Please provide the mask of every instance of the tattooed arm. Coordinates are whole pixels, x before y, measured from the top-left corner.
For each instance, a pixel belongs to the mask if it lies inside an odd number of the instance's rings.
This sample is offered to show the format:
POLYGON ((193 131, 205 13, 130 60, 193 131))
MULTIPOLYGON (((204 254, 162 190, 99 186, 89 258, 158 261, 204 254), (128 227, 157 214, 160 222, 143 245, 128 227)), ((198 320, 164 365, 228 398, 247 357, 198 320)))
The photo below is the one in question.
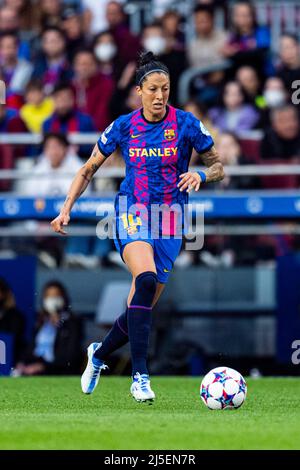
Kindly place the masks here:
MULTIPOLYGON (((214 146, 210 150, 200 155, 202 159, 204 164, 207 168, 204 172, 206 176, 206 183, 215 182, 221 181, 225 175, 223 166, 220 160, 217 152, 214 146)), ((180 191, 187 190, 188 193, 193 189, 196 191, 198 191, 202 182, 201 177, 198 172, 188 172, 180 175, 181 180, 178 185, 180 191)))
POLYGON ((212 182, 216 182, 221 181, 224 177, 225 175, 223 166, 219 158, 219 156, 214 146, 211 149, 204 153, 199 156, 202 158, 204 164, 207 168, 205 171, 206 177, 206 181, 207 183, 212 182))
POLYGON ((88 160, 80 169, 75 176, 70 188, 64 204, 58 217, 57 217, 51 222, 51 226, 54 231, 61 234, 65 235, 66 233, 62 227, 68 225, 70 218, 70 213, 73 206, 76 201, 83 193, 85 191, 93 176, 106 159, 101 153, 98 148, 97 143, 94 148, 91 156, 88 160))

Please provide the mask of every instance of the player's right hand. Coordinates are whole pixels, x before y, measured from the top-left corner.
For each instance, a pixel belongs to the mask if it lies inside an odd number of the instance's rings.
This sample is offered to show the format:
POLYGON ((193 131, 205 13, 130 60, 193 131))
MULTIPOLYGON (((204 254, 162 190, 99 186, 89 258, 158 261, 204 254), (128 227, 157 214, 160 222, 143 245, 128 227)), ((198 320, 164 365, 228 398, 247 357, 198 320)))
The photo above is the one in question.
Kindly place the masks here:
POLYGON ((68 233, 61 227, 66 226, 67 226, 70 220, 70 218, 69 214, 61 213, 60 213, 50 224, 54 232, 62 234, 62 235, 66 235, 68 233))

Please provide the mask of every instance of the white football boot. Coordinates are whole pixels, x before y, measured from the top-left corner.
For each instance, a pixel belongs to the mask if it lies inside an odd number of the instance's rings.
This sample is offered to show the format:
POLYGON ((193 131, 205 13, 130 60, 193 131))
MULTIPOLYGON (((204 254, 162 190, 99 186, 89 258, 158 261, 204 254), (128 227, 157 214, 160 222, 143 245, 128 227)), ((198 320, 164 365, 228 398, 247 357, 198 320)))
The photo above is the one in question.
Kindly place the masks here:
POLYGON ((88 359, 86 368, 81 378, 81 386, 83 393, 87 394, 91 394, 95 389, 99 381, 100 375, 102 370, 109 368, 103 361, 94 357, 95 351, 100 348, 102 343, 91 343, 87 350, 88 359))
POLYGON ((152 401, 155 399, 155 393, 151 390, 149 375, 147 374, 140 374, 137 372, 133 378, 133 381, 131 386, 130 391, 135 400, 139 402, 152 401))

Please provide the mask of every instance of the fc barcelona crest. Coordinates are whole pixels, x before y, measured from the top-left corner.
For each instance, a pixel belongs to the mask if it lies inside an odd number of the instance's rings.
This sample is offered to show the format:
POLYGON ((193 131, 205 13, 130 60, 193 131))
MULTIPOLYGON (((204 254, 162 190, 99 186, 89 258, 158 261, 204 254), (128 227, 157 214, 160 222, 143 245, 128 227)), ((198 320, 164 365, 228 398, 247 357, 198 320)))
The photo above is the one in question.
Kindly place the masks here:
POLYGON ((175 137, 176 136, 175 131, 174 129, 168 129, 164 131, 164 138, 168 140, 173 140, 175 137))

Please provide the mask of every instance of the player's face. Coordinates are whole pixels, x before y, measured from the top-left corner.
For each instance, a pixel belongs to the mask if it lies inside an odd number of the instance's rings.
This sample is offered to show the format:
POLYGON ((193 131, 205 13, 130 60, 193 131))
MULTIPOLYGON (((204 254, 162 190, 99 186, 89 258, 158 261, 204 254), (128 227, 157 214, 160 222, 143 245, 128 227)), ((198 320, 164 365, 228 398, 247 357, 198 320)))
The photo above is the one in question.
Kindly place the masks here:
POLYGON ((151 116, 163 116, 165 113, 170 91, 170 83, 169 78, 166 74, 162 73, 151 73, 146 79, 143 83, 141 87, 137 87, 137 93, 141 96, 144 113, 145 113, 151 116))

